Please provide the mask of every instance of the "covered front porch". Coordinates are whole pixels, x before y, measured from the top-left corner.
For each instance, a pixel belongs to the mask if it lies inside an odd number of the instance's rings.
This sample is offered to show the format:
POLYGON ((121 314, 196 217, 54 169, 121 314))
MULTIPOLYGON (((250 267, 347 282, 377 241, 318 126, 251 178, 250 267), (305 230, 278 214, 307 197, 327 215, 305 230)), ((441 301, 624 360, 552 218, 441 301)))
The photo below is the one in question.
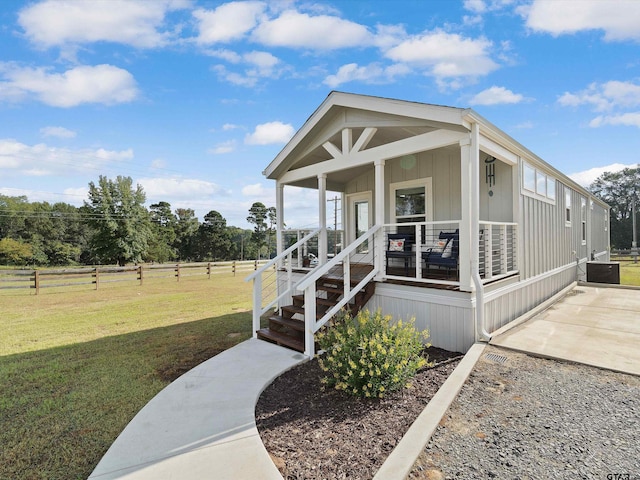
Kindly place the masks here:
POLYGON ((486 122, 469 110, 332 93, 263 173, 276 181, 277 238, 278 254, 262 274, 255 274, 254 306, 254 328, 259 329, 260 314, 291 301, 302 291, 297 308, 305 323, 305 354, 314 355, 313 334, 370 283, 408 284, 474 294, 487 283, 518 274, 518 226, 515 221, 517 208, 518 158, 504 148, 482 128, 486 122), (285 239, 287 210, 296 206, 287 203, 286 190, 288 186, 316 189, 318 193, 318 227, 292 243, 285 239), (342 277, 340 299, 318 312, 318 300, 327 295, 316 289, 317 282, 338 267, 342 277), (343 234, 338 248, 335 241, 336 232, 327 226, 327 201, 338 193, 343 234), (310 252, 317 258, 313 264, 304 262, 310 252), (270 267, 274 278, 263 277, 270 267), (367 275, 354 275, 355 268, 367 275))

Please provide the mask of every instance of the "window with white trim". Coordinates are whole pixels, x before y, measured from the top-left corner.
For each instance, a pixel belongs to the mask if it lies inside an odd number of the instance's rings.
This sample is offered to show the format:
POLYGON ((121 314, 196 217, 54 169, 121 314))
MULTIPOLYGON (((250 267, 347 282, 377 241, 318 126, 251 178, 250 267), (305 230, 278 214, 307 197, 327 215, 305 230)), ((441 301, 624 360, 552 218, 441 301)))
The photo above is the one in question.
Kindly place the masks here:
POLYGON ((565 193, 565 226, 570 227, 571 225, 571 193, 568 189, 565 193))
POLYGON ((587 241, 587 210, 586 205, 587 205, 585 197, 581 197, 581 216, 582 238, 582 245, 586 245, 587 241))
POLYGON ((555 203, 556 195, 556 179, 547 174, 543 171, 534 167, 526 162, 523 162, 522 183, 522 192, 526 195, 553 203, 555 203))

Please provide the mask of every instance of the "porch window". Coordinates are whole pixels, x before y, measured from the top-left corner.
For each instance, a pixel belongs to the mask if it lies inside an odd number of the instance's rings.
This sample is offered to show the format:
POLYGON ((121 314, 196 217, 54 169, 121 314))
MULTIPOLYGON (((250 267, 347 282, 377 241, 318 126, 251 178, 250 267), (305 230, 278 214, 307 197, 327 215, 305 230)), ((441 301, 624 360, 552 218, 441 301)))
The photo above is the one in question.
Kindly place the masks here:
POLYGON ((425 186, 420 187, 406 188, 400 188, 395 191, 395 215, 397 223, 418 222, 425 221, 425 186))
MULTIPOLYGON (((423 178, 402 182, 394 183, 390 184, 390 190, 391 208, 390 215, 392 223, 412 223, 430 221, 432 220, 432 178, 423 178)), ((405 227, 409 229, 413 231, 413 227, 405 227)))

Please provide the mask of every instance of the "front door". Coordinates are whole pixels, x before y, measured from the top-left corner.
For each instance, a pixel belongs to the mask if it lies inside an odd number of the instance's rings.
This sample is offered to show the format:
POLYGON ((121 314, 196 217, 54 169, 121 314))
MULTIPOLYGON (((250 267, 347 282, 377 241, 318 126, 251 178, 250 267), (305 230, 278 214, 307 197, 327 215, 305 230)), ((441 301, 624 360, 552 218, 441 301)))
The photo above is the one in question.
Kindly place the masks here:
MULTIPOLYGON (((351 244, 372 227, 373 216, 372 195, 371 191, 347 196, 347 243, 351 244)), ((373 255, 372 249, 369 241, 366 241, 357 247, 356 254, 351 257, 353 262, 372 263, 373 255)))

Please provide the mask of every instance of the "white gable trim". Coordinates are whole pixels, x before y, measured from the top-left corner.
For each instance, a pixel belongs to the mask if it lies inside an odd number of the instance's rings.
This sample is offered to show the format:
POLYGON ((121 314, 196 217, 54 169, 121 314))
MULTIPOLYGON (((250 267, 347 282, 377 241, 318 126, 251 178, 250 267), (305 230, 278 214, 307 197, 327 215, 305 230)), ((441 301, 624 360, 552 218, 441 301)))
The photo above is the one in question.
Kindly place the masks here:
POLYGON ((437 130, 376 147, 362 151, 353 151, 347 155, 342 154, 338 148, 329 143, 330 147, 324 146, 328 150, 333 150, 336 155, 333 159, 286 172, 280 179, 283 184, 291 183, 317 176, 320 173, 327 173, 344 170, 354 167, 371 164, 376 160, 385 160, 443 147, 459 143, 464 138, 468 138, 468 134, 450 131, 437 130))

